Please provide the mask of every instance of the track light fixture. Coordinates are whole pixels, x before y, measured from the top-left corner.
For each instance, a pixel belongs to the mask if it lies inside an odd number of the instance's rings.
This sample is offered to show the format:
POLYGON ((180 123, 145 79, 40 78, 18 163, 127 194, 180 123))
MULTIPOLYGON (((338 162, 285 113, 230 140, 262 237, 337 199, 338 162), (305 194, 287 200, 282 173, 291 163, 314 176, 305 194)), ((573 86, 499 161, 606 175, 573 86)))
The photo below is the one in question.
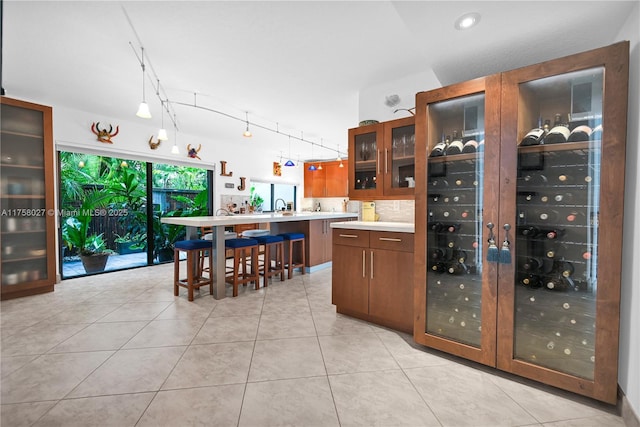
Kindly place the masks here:
POLYGON ((168 137, 167 132, 164 126, 164 102, 165 101, 161 100, 161 109, 162 107, 161 116, 161 128, 160 128, 158 133, 158 137, 157 137, 159 141, 164 141, 168 140, 168 137))
POLYGON ((175 113, 174 115, 174 144, 171 151, 173 155, 174 154, 178 154, 180 153, 179 149, 177 145, 177 127, 175 124, 175 113))
POLYGON ((141 51, 142 59, 141 57, 142 80, 142 101, 139 106, 136 115, 139 117, 147 119, 152 117, 149 108, 148 104, 146 103, 145 90, 145 75, 144 52, 144 47, 141 47, 141 51))
POLYGON ((290 167, 294 167, 295 165, 295 164, 291 159, 291 137, 289 134, 289 157, 287 161, 284 165, 285 166, 290 167))
POLYGON ((250 130, 249 129, 248 112, 246 112, 246 128, 244 132, 243 131, 243 136, 246 137, 252 137, 252 134, 250 130))

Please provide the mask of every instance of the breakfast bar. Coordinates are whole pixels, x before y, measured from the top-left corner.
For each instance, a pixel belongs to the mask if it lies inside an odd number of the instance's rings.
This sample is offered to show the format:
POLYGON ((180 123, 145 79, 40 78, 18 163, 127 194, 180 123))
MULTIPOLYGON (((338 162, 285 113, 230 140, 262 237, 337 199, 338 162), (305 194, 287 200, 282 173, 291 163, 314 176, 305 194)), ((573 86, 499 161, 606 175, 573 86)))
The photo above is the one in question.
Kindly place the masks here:
POLYGON ((213 295, 215 299, 221 299, 225 297, 225 256, 219 256, 218 248, 222 249, 221 253, 224 254, 225 240, 225 226, 231 226, 245 224, 286 224, 300 223, 321 220, 340 220, 344 221, 357 218, 358 214, 352 213, 324 212, 308 212, 288 213, 273 212, 273 213, 220 216, 173 217, 162 217, 162 223, 186 226, 187 234, 187 239, 198 239, 198 228, 203 227, 212 227, 213 231, 212 248, 213 263, 215 271, 213 295))

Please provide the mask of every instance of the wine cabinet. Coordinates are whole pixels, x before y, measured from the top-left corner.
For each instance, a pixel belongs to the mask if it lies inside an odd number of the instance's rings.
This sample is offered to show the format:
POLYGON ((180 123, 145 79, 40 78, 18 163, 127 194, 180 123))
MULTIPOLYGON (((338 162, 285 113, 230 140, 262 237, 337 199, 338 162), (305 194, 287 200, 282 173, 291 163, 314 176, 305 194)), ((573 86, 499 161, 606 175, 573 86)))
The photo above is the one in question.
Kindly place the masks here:
POLYGON ((417 157, 414 339, 420 343, 509 372, 610 403, 616 402, 621 256, 629 44, 624 42, 611 46, 418 94, 416 122, 417 157))
POLYGON ((1 135, 0 158, 1 166, 0 183, 2 188, 0 202, 1 217, 0 226, 1 259, 0 263, 1 279, 1 299, 7 299, 45 292, 53 291, 55 280, 55 230, 53 169, 52 111, 50 107, 20 101, 5 97, 0 97, 1 115, 1 135))

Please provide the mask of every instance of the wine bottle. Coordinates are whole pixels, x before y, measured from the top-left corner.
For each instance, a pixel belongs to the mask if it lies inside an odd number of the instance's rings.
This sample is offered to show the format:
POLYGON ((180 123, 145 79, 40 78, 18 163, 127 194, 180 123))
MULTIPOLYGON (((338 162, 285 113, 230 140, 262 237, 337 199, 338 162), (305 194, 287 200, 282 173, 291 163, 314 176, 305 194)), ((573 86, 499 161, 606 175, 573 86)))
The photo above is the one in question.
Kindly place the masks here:
POLYGON ((545 233, 546 238, 550 240, 554 240, 560 238, 564 234, 564 230, 553 229, 551 230, 546 230, 545 233))
POLYGON ((551 248, 548 248, 545 253, 545 257, 549 259, 553 259, 556 257, 556 253, 555 249, 551 248))
POLYGON ((546 195, 541 195, 539 199, 541 203, 547 203, 549 201, 549 197, 546 195))
POLYGON ((565 174, 559 174, 557 178, 560 183, 563 184, 570 184, 574 182, 575 182, 575 178, 573 176, 565 174))
POLYGON ((460 203, 464 201, 466 198, 467 197, 463 194, 458 194, 452 197, 452 201, 456 203, 460 203))
POLYGON ((567 139, 568 142, 574 142, 589 141, 592 133, 592 129, 585 125, 580 125, 573 129, 567 139))
POLYGON ((435 188, 445 188, 449 186, 448 181, 444 179, 434 179, 430 181, 431 186, 435 188))
POLYGON ((565 126, 561 124, 561 125, 554 126, 544 138, 544 144, 552 144, 563 143, 567 142, 567 140, 570 134, 570 130, 565 126))
POLYGON ((463 149, 463 144, 460 138, 459 138, 457 130, 454 130, 453 135, 453 140, 448 146, 446 150, 446 154, 449 155, 461 154, 463 149))
POLYGON ((546 176, 542 174, 527 174, 522 177, 523 181, 528 184, 537 185, 544 185, 548 183, 548 180, 546 176))
POLYGON ((444 211, 443 212, 443 217, 446 218, 451 218, 455 217, 457 211, 454 209, 448 209, 444 211))
POLYGON ((467 273, 468 270, 465 264, 461 263, 456 260, 448 265, 447 270, 448 273, 454 275, 461 275, 467 273))
POLYGON ((525 201, 529 202, 534 200, 536 196, 536 193, 534 192, 530 192, 528 193, 524 193, 524 197, 525 201))
POLYGON ((541 270, 543 266, 543 262, 540 258, 534 257, 527 257, 522 264, 522 269, 527 272, 531 273, 540 271, 541 270))
POLYGON ((527 274, 522 278, 520 282, 527 287, 535 289, 542 287, 542 282, 541 278, 537 275, 533 274, 527 274))
POLYGON ((575 211, 571 211, 566 217, 567 222, 576 223, 574 222, 579 222, 583 223, 586 221, 583 221, 584 217, 584 213, 583 212, 575 211))
POLYGON ((519 233, 524 236, 528 238, 532 238, 536 236, 540 233, 540 229, 538 227, 532 226, 525 226, 520 228, 519 229, 519 233))
POLYGON ((461 218, 466 219, 470 218, 472 213, 472 212, 466 209, 467 210, 462 211, 460 215, 461 218))
POLYGON ((434 261, 443 260, 445 256, 445 252, 444 249, 440 248, 435 248, 430 251, 430 258, 434 261))
POLYGON ((569 203, 573 200, 573 196, 572 193, 560 193, 562 194, 557 194, 554 196, 554 200, 559 203, 565 204, 569 203))
POLYGON ((478 143, 477 150, 479 152, 484 152, 485 140, 483 139, 478 143))
POLYGON ((565 277, 559 276, 561 277, 554 277, 550 279, 546 283, 546 288, 553 291, 564 292, 569 290, 575 288, 573 281, 570 277, 565 277))
POLYGON ((431 222, 433 223, 429 223, 428 226, 430 230, 436 232, 436 233, 441 231, 443 228, 443 224, 439 222, 431 222))
POLYGON ((455 184, 457 186, 462 186, 464 183, 465 182, 461 179, 456 179, 455 184))
POLYGON ((540 128, 534 128, 529 131, 524 137, 521 141, 519 145, 521 146, 525 146, 540 145, 545 137, 545 133, 544 129, 540 128))
POLYGON ((443 273, 448 270, 447 269, 446 264, 440 261, 438 262, 432 263, 430 269, 434 272, 439 273, 443 273))
POLYGON ((435 145, 433 149, 431 150, 430 157, 437 157, 444 156, 446 152, 447 148, 447 144, 443 141, 435 145))
POLYGON ((574 266, 571 262, 567 261, 562 261, 559 266, 559 270, 562 277, 568 278, 572 276, 575 270, 574 266))
POLYGON ((447 226, 446 225, 446 230, 451 233, 453 233, 460 230, 461 225, 459 224, 451 224, 447 226))
POLYGON ((551 128, 550 124, 550 120, 546 119, 544 122, 543 128, 545 135, 548 134, 551 128))
POLYGON ((540 221, 549 222, 554 222, 558 217, 558 212, 554 210, 540 210, 536 212, 537 216, 537 217, 540 221))
POLYGON ((464 145, 462 151, 464 153, 474 153, 477 151, 478 145, 477 141, 473 140, 468 140, 464 145))
POLYGON ((442 197, 444 198, 442 199, 444 203, 449 203, 450 201, 450 197, 448 196, 444 196, 446 197, 442 197))
POLYGON ((453 251, 453 257, 458 263, 463 264, 465 263, 467 258, 467 254, 465 250, 459 249, 453 251))
POLYGON ((593 141, 600 141, 602 138, 602 134, 603 128, 601 124, 594 128, 590 136, 590 139, 593 141))

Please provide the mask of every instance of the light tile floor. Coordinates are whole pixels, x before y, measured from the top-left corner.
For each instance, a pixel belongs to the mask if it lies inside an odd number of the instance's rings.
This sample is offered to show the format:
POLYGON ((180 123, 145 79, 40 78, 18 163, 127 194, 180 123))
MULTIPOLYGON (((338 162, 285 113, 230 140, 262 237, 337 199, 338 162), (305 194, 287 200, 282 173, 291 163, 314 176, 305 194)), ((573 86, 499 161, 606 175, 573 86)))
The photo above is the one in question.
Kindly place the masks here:
POLYGON ((1 426, 246 426, 582 426, 625 426, 613 407, 534 383, 415 345, 410 336, 337 314, 331 302, 331 268, 280 282, 276 279, 265 289, 242 288, 239 297, 214 300, 204 288, 193 303, 188 302, 184 288, 176 299, 172 291, 172 265, 162 265, 62 281, 53 293, 8 301, 1 303, 1 426))

